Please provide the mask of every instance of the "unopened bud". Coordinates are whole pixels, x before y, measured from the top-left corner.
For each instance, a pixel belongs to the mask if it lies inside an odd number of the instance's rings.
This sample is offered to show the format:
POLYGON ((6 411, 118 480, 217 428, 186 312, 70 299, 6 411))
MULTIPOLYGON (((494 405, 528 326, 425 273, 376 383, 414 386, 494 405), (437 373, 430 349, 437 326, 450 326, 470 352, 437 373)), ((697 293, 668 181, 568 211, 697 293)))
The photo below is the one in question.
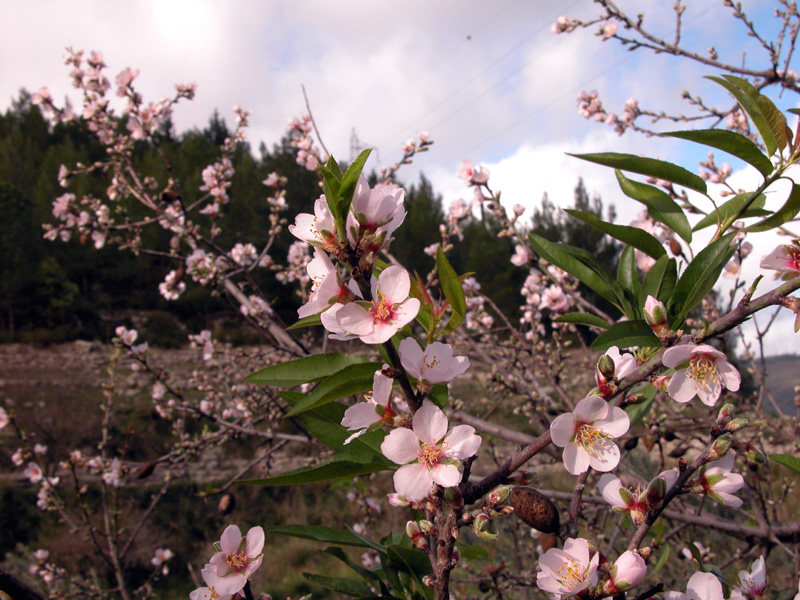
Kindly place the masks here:
POLYGON ((426 535, 432 535, 434 531, 434 524, 427 520, 421 520, 417 522, 421 531, 426 535))
POLYGON ((668 322, 666 309, 663 303, 652 296, 648 295, 644 308, 644 315, 647 323, 659 339, 663 340, 670 336, 671 332, 668 322))
POLYGON ((727 433, 715 439, 708 453, 708 457, 710 461, 715 461, 725 456, 730 449, 733 442, 732 436, 728 433, 727 433))
POLYGON ((435 583, 435 577, 432 575, 425 575, 422 579, 422 583, 427 587, 433 587, 435 583))
POLYGON ((521 486, 526 485, 530 483, 537 477, 535 472, 520 470, 515 473, 515 475, 511 478, 511 482, 516 485, 521 486))
POLYGON ((460 561, 461 559, 461 553, 458 547, 457 546, 453 548, 451 564, 455 567, 460 561))
POLYGON ((664 375, 666 376, 659 376, 651 378, 650 381, 651 385, 662 392, 666 392, 672 376, 664 375))
POLYGON ((751 467, 764 464, 766 461, 765 455, 752 444, 746 441, 743 449, 737 450, 745 459, 747 463, 751 467))
POLYGON ((235 509, 236 501, 235 496, 229 493, 225 493, 220 499, 218 506, 218 511, 221 516, 225 516, 231 513, 235 509))
POLYGON ((661 505, 666 494, 667 488, 665 479, 661 477, 655 477, 648 485, 645 496, 645 500, 647 505, 650 510, 658 509, 661 505))
POLYGON ((749 425, 749 420, 742 418, 731 419, 725 426, 724 429, 727 432, 733 433, 749 425))
POLYGON ((717 426, 723 427, 728 424, 733 417, 735 413, 735 409, 733 405, 727 402, 720 410, 717 419, 717 426))
POLYGON ((498 535, 492 521, 488 515, 481 513, 474 520, 472 527, 477 536, 486 541, 494 541, 497 539, 498 535))
POLYGON ((411 540, 412 544, 417 548, 424 551, 428 550, 428 544, 427 540, 422 532, 418 523, 413 521, 409 521, 406 526, 406 533, 411 540))
POLYGON ((607 354, 603 354, 600 358, 597 365, 598 374, 606 381, 613 381, 615 374, 615 364, 612 358, 607 354))
POLYGON ((389 504, 396 507, 402 507, 404 508, 410 506, 410 502, 409 502, 403 497, 395 493, 389 493, 387 497, 389 504))
POLYGON ((450 487, 444 488, 444 496, 449 505, 455 509, 459 509, 463 508, 464 504, 463 496, 461 492, 457 486, 450 487))
POLYGON ((488 497, 488 502, 493 505, 501 504, 507 500, 510 495, 511 491, 511 486, 504 485, 500 486, 491 491, 488 497))

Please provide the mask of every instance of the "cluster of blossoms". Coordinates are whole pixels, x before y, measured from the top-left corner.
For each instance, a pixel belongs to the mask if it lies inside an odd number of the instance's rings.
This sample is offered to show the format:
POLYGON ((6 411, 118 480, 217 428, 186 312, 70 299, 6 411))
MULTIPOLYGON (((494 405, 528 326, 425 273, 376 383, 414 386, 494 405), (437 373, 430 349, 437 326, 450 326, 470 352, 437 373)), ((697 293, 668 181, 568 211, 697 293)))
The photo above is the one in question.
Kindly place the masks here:
POLYGON ((494 317, 488 313, 485 307, 485 299, 481 292, 481 284, 473 277, 468 277, 463 280, 462 284, 465 294, 467 313, 466 311, 464 323, 467 329, 478 331, 488 331, 494 326, 494 317))
POLYGON ((326 160, 324 153, 314 145, 314 141, 311 135, 313 128, 312 117, 308 114, 303 114, 300 119, 294 118, 290 119, 287 125, 287 129, 292 137, 290 144, 298 150, 296 160, 298 164, 303 166, 310 171, 316 171, 318 164, 324 164, 326 160))
POLYGON ((604 123, 614 128, 619 135, 623 134, 627 128, 631 126, 636 119, 641 113, 638 102, 634 97, 627 100, 620 115, 606 111, 603 106, 596 90, 589 92, 581 91, 577 99, 578 107, 578 114, 587 119, 593 119, 598 122, 604 123))
POLYGON ((215 546, 217 551, 201 571, 201 575, 206 585, 191 592, 190 600, 229 600, 235 596, 242 594, 245 586, 249 586, 249 580, 262 563, 265 535, 262 527, 252 527, 243 539, 239 526, 231 525, 224 530, 219 541, 215 546))

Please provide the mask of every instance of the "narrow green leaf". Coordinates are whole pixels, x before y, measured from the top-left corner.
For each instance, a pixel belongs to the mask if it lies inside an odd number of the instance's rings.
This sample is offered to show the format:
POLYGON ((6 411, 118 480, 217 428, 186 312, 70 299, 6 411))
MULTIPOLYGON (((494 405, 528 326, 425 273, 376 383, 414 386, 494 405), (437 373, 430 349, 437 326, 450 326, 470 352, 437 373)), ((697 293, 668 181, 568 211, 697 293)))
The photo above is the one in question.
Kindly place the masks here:
POLYGON ((636 248, 652 257, 652 258, 657 259, 664 255, 666 252, 662 244, 653 236, 640 228, 628 226, 618 225, 606 222, 591 213, 566 208, 565 212, 578 219, 622 242, 636 248))
POLYGON ((302 572, 302 576, 312 582, 332 590, 349 596, 358 597, 368 597, 373 595, 372 591, 366 584, 349 578, 331 577, 302 572))
MULTIPOLYGON (((658 573, 664 566, 668 562, 670 555, 670 547, 667 543, 663 545, 661 545, 662 553, 653 569, 651 575, 658 573)), ((691 546, 695 546, 692 543, 691 546)))
POLYGON ((655 399, 656 390, 652 385, 647 385, 641 392, 641 400, 632 405, 627 405, 624 409, 628 415, 630 422, 630 430, 650 411, 655 399))
POLYGON ((625 294, 630 306, 630 312, 624 315, 629 319, 633 319, 641 316, 640 311, 639 293, 641 285, 636 266, 635 251, 633 246, 628 245, 624 249, 620 257, 617 274, 617 281, 625 294))
MULTIPOLYGON (((640 299, 646 300, 647 296, 652 296, 661 302, 666 303, 670 297, 674 289, 677 279, 677 264, 675 259, 666 255, 657 260, 645 276, 640 295, 640 299)), ((645 302, 641 302, 640 310, 643 306, 645 302)))
POLYGON ((353 477, 386 470, 390 468, 383 462, 364 463, 350 461, 346 455, 338 455, 320 462, 316 465, 297 469, 268 478, 243 480, 242 483, 272 487, 305 484, 353 477))
POLYGON ((329 353, 309 356, 264 368, 246 377, 243 381, 256 384, 285 387, 298 385, 309 382, 319 381, 334 374, 351 365, 366 363, 367 359, 358 355, 339 353, 329 353))
POLYGON ((454 312, 462 316, 466 315, 466 303, 463 288, 460 279, 448 261, 440 245, 438 248, 436 260, 437 264, 437 271, 442 291, 449 302, 454 312))
POLYGON ((783 114, 767 96, 759 93, 756 99, 756 103, 764 116, 772 134, 776 141, 779 150, 785 149, 789 140, 787 136, 787 121, 783 114))
POLYGON ((768 455, 770 459, 788 468, 797 474, 800 474, 800 458, 795 457, 795 456, 779 454, 771 454, 768 455))
POLYGON ((530 233, 528 237, 533 250, 541 257, 572 275, 600 295, 616 306, 621 309, 621 301, 610 282, 611 278, 609 273, 607 279, 600 276, 593 270, 571 255, 559 244, 555 244, 534 233, 530 233))
POLYGON ((746 193, 738 194, 721 205, 715 210, 708 214, 694 226, 693 231, 699 231, 710 226, 722 226, 726 228, 735 220, 739 218, 746 218, 749 216, 757 216, 758 213, 752 214, 753 209, 763 209, 766 202, 766 196, 761 194, 754 198, 752 191, 746 193), (743 207, 747 207, 744 212, 739 213, 743 207))
MULTIPOLYGON (((385 458, 380 448, 386 433, 381 429, 365 433, 353 439, 348 444, 344 443, 353 433, 341 425, 342 420, 346 410, 345 406, 337 402, 331 402, 304 412, 298 416, 310 433, 329 449, 341 454, 347 454, 349 459, 355 462, 369 463, 377 460, 385 462, 389 467, 393 464, 385 458)), ((293 406, 307 396, 297 392, 281 392, 280 396, 293 406)))
POLYGON ((320 314, 310 315, 301 319, 300 319, 290 326, 286 328, 286 331, 294 330, 298 329, 312 326, 321 325, 320 314))
POLYGON ((564 323, 571 323, 581 325, 585 325, 605 330, 606 330, 613 325, 601 317, 588 313, 569 313, 553 319, 555 322, 564 323))
POLYGON ((692 237, 691 227, 685 214, 678 204, 667 194, 661 190, 653 186, 628 179, 621 171, 617 170, 616 174, 621 190, 628 196, 640 202, 646 206, 651 218, 662 223, 672 230, 688 243, 691 243, 692 237))
POLYGON ((707 191, 706 183, 702 178, 682 167, 662 160, 647 158, 629 154, 607 152, 605 153, 583 154, 569 154, 572 156, 598 164, 671 182, 699 192, 705 195, 707 191))
MULTIPOLYGON (((340 548, 335 546, 331 546, 320 551, 334 557, 349 567, 367 581, 372 581, 379 584, 383 583, 379 575, 375 572, 365 568, 363 566, 352 561, 349 556, 340 548)), ((386 592, 385 588, 383 591, 386 592)))
POLYGON ((443 409, 447 405, 448 399, 448 385, 444 383, 434 385, 428 397, 436 406, 443 409))
POLYGON ((339 545, 369 548, 385 554, 387 549, 382 545, 355 534, 349 531, 339 530, 324 526, 283 525, 264 528, 268 534, 283 535, 326 543, 331 543, 339 545))
POLYGON ((356 187, 360 176, 372 150, 370 149, 364 149, 347 169, 342 178, 338 193, 339 209, 341 214, 346 216, 349 210, 356 187))
POLYGON ((631 309, 631 305, 629 300, 622 288, 608 271, 597 259, 594 253, 584 249, 575 247, 565 244, 559 244, 560 248, 579 260, 610 286, 616 298, 621 311, 626 315, 631 309))
POLYGON ((732 131, 721 129, 710 129, 708 130, 693 130, 668 132, 663 135, 684 139, 724 151, 746 162, 754 167, 765 177, 769 176, 773 171, 774 167, 769 159, 752 140, 741 134, 732 131))
POLYGON ((337 224, 342 223, 339 199, 339 191, 341 184, 342 174, 340 169, 332 154, 325 165, 319 165, 318 167, 323 177, 323 190, 329 210, 337 224))
POLYGON ((432 588, 423 585, 422 580, 424 576, 432 574, 432 569, 430 560, 427 554, 417 549, 412 549, 397 545, 391 545, 387 547, 388 558, 387 562, 389 566, 396 569, 410 574, 418 585, 420 591, 428 597, 432 597, 432 588))
POLYGON ((791 191, 785 203, 774 214, 759 222, 744 229, 746 231, 757 232, 766 231, 778 227, 795 218, 800 210, 800 186, 793 183, 791 191))
POLYGON ((662 347, 660 340, 653 333, 651 329, 644 320, 630 320, 616 323, 605 332, 596 338, 592 345, 592 349, 600 351, 606 350, 613 346, 617 346, 621 349, 628 348, 635 346, 644 347, 662 347))
POLYGON ((761 137, 768 154, 771 157, 777 150, 778 144, 771 127, 756 99, 742 88, 741 78, 720 77, 712 76, 706 76, 706 78, 717 83, 726 89, 737 101, 745 112, 751 119, 761 137))
POLYGON ((735 251, 735 246, 730 245, 734 234, 730 233, 717 240, 699 252, 688 266, 677 283, 667 308, 672 317, 671 326, 675 330, 681 327, 686 317, 693 308, 698 305, 713 287, 726 263, 728 262, 735 251))
POLYGON ((360 363, 350 365, 333 374, 322 382, 302 400, 298 402, 285 416, 289 417, 298 415, 308 410, 316 408, 343 397, 372 389, 374 373, 382 368, 382 363, 360 363))

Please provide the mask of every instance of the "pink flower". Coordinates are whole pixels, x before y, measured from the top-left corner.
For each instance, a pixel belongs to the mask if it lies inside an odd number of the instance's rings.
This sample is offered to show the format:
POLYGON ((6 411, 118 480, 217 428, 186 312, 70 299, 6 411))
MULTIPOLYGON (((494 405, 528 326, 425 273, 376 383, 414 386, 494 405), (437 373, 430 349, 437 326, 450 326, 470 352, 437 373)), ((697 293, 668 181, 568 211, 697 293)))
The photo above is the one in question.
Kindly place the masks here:
POLYGON ((7 426, 10 421, 10 418, 8 414, 5 409, 1 406, 0 407, 0 429, 2 429, 7 426))
POLYGON ((761 260, 760 266, 764 269, 776 270, 782 277, 787 279, 796 276, 800 273, 800 243, 796 240, 790 245, 781 245, 777 247, 768 255, 761 260))
POLYGON ((298 309, 299 319, 318 313, 326 308, 340 297, 342 289, 336 269, 327 254, 315 247, 314 258, 307 264, 307 272, 312 284, 307 303, 298 309))
POLYGON ((376 371, 374 375, 372 393, 366 396, 367 401, 358 403, 348 408, 345 413, 341 422, 342 426, 355 433, 345 440, 344 444, 348 444, 352 440, 366 432, 376 423, 386 423, 391 424, 397 413, 392 409, 390 399, 392 388, 393 380, 383 375, 381 371, 376 371))
POLYGON ((385 244, 387 239, 402 223, 406 215, 404 207, 404 199, 405 191, 395 184, 378 184, 371 190, 366 179, 362 174, 359 179, 351 204, 351 211, 348 215, 347 222, 348 237, 351 245, 355 247, 359 240, 367 234, 376 235, 379 239, 381 246, 385 244))
POLYGON ((741 381, 740 373, 727 361, 726 356, 709 345, 697 345, 682 344, 666 350, 663 357, 663 365, 676 370, 669 383, 667 391, 674 400, 683 403, 688 402, 697 395, 705 405, 715 406, 723 387, 733 391, 738 391, 741 381))
POLYGON ((258 569, 263 559, 262 552, 265 538, 263 528, 259 526, 251 528, 243 540, 239 527, 232 524, 225 529, 220 539, 220 551, 214 554, 209 564, 215 575, 219 578, 214 585, 217 593, 221 595, 238 593, 243 587, 254 571, 258 569))
POLYGON ((612 346, 607 350, 605 354, 612 358, 615 366, 615 378, 619 380, 623 379, 637 369, 637 363, 635 357, 631 354, 622 354, 617 346, 612 346))
POLYGON ((721 583, 717 577, 711 573, 697 572, 689 579, 686 590, 686 594, 678 592, 666 592, 664 595, 664 600, 724 600, 723 591, 721 583))
POLYGON ((637 585, 642 582, 646 574, 646 565, 642 557, 638 554, 632 551, 625 551, 615 562, 610 571, 610 581, 605 584, 603 591, 609 595, 615 595, 625 591, 629 588, 637 585))
POLYGON ((606 473, 616 467, 620 459, 619 449, 612 440, 627 432, 630 425, 628 415, 620 407, 610 407, 602 397, 590 396, 580 401, 576 406, 574 412, 560 415, 552 423, 550 428, 553 444, 564 448, 563 460, 568 471, 575 476, 586 471, 590 468, 606 473))
POLYGON ((590 557, 588 542, 582 538, 569 538, 564 543, 563 549, 553 548, 549 549, 539 560, 539 571, 537 575, 537 586, 543 591, 563 599, 577 594, 597 583, 597 570, 599 562, 599 552, 590 557))
POLYGON ((216 587, 222 579, 216 574, 209 563, 201 571, 201 576, 208 587, 202 587, 195 590, 190 593, 190 600, 230 600, 234 596, 230 593, 221 593, 216 587))
POLYGON ((732 472, 735 461, 734 454, 728 454, 722 458, 708 463, 701 468, 700 476, 692 483, 692 489, 702 493, 719 503, 736 508, 744 504, 741 499, 732 494, 744 487, 744 479, 742 475, 732 472))
POLYGON ((363 343, 374 344, 382 343, 388 340, 401 328, 413 320, 420 308, 420 300, 409 297, 410 287, 410 277, 402 267, 392 265, 383 270, 377 279, 373 277, 372 284, 373 301, 369 303, 363 302, 352 302, 342 307, 336 314, 336 321, 345 333, 358 336, 363 343))
POLYGON ((443 411, 426 399, 422 406, 414 415, 412 429, 398 428, 391 431, 380 446, 384 455, 395 463, 404 465, 394 473, 394 482, 397 493, 408 501, 418 501, 424 499, 429 493, 435 483, 444 487, 453 487, 458 485, 461 477, 457 467, 458 462, 476 454, 481 444, 481 437, 475 434, 473 427, 465 425, 456 426, 447 434, 448 421, 443 411))
POLYGON ((289 232, 299 239, 315 246, 326 247, 334 246, 337 242, 335 234, 335 222, 329 209, 324 195, 321 195, 315 202, 313 215, 306 213, 301 213, 296 216, 295 224, 288 226, 289 232))
POLYGON ((489 177, 489 171, 482 167, 475 167, 471 159, 464 159, 461 164, 458 170, 458 177, 464 180, 469 185, 479 185, 487 182, 489 177))
POLYGON ((34 462, 29 462, 23 473, 24 476, 28 477, 29 481, 34 484, 40 482, 43 478, 43 474, 42 470, 39 465, 34 462))
POLYGON ((411 338, 406 338, 400 342, 398 350, 403 367, 410 375, 420 381, 424 381, 430 384, 449 382, 457 376, 464 373, 470 366, 469 358, 462 356, 454 357, 451 345, 438 342, 434 342, 422 350, 416 341, 411 338))
POLYGON ((764 593, 767 583, 767 577, 763 555, 753 562, 750 572, 743 570, 739 572, 739 580, 741 592, 751 600, 759 599, 764 597, 764 593))
MULTIPOLYGON (((650 508, 648 501, 648 490, 655 480, 648 485, 638 484, 635 489, 625 487, 619 478, 609 473, 605 473, 599 478, 598 488, 604 500, 610 504, 615 512, 629 514, 634 524, 640 526, 650 508)), ((664 480, 664 489, 669 489, 677 477, 677 471, 671 470, 660 473, 657 477, 664 480)), ((663 498, 651 498, 650 502, 656 501, 660 502, 663 498)))
POLYGON ((566 311, 569 307, 570 303, 568 298, 560 286, 553 284, 543 290, 539 307, 540 310, 549 309, 554 312, 560 313, 566 311))

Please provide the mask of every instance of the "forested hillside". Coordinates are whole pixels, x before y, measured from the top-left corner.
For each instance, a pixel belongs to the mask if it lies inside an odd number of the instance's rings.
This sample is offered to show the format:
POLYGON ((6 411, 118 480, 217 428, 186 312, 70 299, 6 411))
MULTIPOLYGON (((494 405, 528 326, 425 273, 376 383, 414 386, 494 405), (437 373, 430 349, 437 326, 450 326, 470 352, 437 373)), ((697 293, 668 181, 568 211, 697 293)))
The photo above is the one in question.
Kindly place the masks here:
MULTIPOLYGON (((225 315, 230 307, 192 284, 180 299, 171 303, 154 292, 170 268, 168 258, 157 254, 136 258, 131 251, 114 247, 95 248, 91 239, 45 241, 41 224, 53 222, 52 201, 65 192, 58 182, 59 165, 88 164, 103 157, 104 150, 80 123, 50 125, 24 91, 0 119, 0 204, 6 222, 0 230, 0 340, 48 343, 76 339, 108 339, 119 322, 136 310, 147 314, 154 344, 180 344, 186 338, 182 328, 163 326, 178 323, 193 331, 214 326, 207 315, 225 315)), ((232 162, 235 172, 229 193, 231 201, 222 207, 225 225, 218 238, 222 246, 250 242, 260 249, 269 228, 268 190, 262 183, 273 171, 288 178, 286 193, 288 223, 299 212, 312 212, 313 201, 321 194, 317 175, 296 163, 296 151, 287 137, 269 148, 262 141, 256 153, 247 143, 240 144, 232 162)), ((204 129, 176 132, 171 124, 160 129, 157 148, 143 144, 136 149, 136 160, 142 171, 156 174, 156 184, 163 188, 169 176, 158 154, 165 155, 187 204, 199 198, 202 169, 217 158, 218 147, 232 133, 224 120, 214 113, 204 129)), ((464 227, 469 244, 456 245, 450 259, 459 273, 477 272, 483 290, 510 318, 517 319, 525 273, 509 262, 515 248, 508 238, 498 237, 494 223, 475 216, 464 227)), ((447 221, 447 209, 429 181, 423 175, 418 182, 397 182, 406 187, 406 226, 399 230, 391 251, 400 262, 424 276, 435 262, 421 250, 440 240, 439 225, 447 221)), ((613 270, 619 249, 589 227, 577 225, 545 198, 534 214, 529 228, 551 240, 564 241, 590 250, 613 270)), ((287 324, 295 321, 299 299, 294 288, 279 283, 269 271, 254 274, 270 296, 274 308, 287 324)), ((107 183, 95 177, 80 176, 69 183, 77 197, 88 194, 105 199, 107 183)), ((600 215, 604 209, 599 198, 591 198, 580 181, 575 192, 575 208, 600 215)), ((285 229, 269 252, 276 262, 284 262, 289 245, 295 240, 285 229)), ((145 233, 164 237, 144 246, 167 248, 170 234, 163 229, 145 233)), ((137 208, 132 201, 126 208, 135 216, 137 208)))

